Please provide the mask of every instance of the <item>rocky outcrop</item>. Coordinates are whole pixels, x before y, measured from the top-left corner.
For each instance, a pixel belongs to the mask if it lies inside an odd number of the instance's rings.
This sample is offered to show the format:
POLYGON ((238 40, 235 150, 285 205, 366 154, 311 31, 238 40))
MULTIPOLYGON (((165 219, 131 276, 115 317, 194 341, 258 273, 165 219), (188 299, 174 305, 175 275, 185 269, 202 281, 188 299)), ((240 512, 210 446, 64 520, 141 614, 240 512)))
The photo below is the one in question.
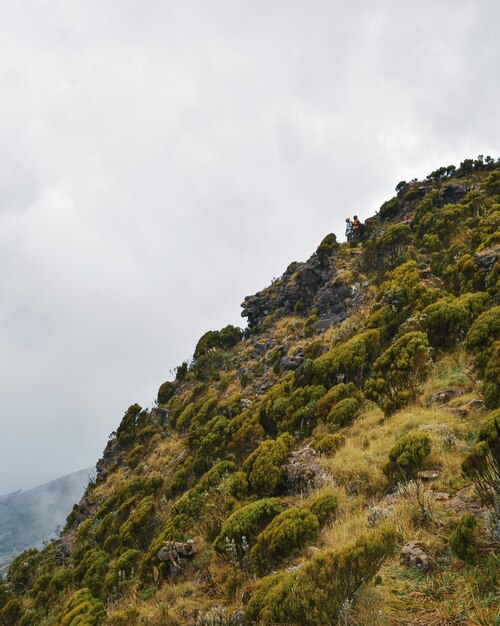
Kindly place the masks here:
POLYGON ((500 247, 495 247, 485 251, 481 253, 477 253, 472 257, 472 261, 477 267, 481 271, 487 273, 491 272, 493 267, 497 261, 500 255, 500 247))
POLYGON ((341 280, 334 280, 337 273, 335 266, 335 252, 329 257, 320 256, 316 252, 307 262, 301 263, 294 262, 287 269, 281 278, 265 289, 252 296, 247 296, 242 304, 242 316, 248 318, 248 324, 250 328, 256 327, 264 318, 272 313, 278 312, 284 315, 294 312, 303 313, 315 307, 319 319, 330 319, 332 324, 338 323, 347 318, 347 311, 352 294, 350 286, 341 280))

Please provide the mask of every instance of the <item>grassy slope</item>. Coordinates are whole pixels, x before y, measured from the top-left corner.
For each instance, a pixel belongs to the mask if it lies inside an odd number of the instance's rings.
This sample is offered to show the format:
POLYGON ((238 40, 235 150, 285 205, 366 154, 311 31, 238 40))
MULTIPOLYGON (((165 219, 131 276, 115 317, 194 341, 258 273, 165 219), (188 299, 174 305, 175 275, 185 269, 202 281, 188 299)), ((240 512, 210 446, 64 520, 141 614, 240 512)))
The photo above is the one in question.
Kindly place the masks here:
MULTIPOLYGON (((246 605, 254 587, 255 575, 246 568, 234 568, 212 549, 212 542, 231 511, 256 498, 251 489, 244 495, 237 492, 230 474, 202 493, 196 512, 185 526, 173 521, 176 503, 189 488, 195 488, 203 472, 224 456, 235 460, 239 470, 248 452, 255 448, 264 433, 250 431, 249 450, 231 447, 232 425, 246 413, 240 407, 232 410, 222 403, 240 393, 252 402, 247 415, 259 416, 273 392, 256 393, 263 380, 270 384, 286 380, 287 373, 276 366, 276 349, 282 347, 289 357, 300 350, 313 355, 358 335, 368 326, 388 271, 411 259, 424 271, 431 257, 433 273, 421 271, 420 285, 457 296, 486 289, 478 281, 465 284, 453 272, 456 260, 443 267, 440 261, 449 250, 457 256, 498 246, 492 225, 499 202, 498 168, 495 174, 477 172, 451 182, 468 185, 472 193, 479 192, 480 200, 469 195, 460 201, 464 207, 438 245, 418 233, 418 224, 412 223, 412 240, 399 251, 382 251, 364 244, 365 256, 345 243, 335 254, 337 277, 365 284, 363 301, 342 324, 317 333, 309 315, 270 315, 254 333, 229 350, 209 350, 207 362, 176 384, 174 398, 161 405, 170 410, 169 426, 162 425, 155 414, 136 418, 132 426, 122 422, 122 441, 109 456, 108 478, 88 491, 84 505, 75 511, 65 532, 72 553, 59 556, 57 543, 32 556, 32 575, 21 579, 19 561, 11 571, 10 588, 23 604, 22 618, 7 623, 59 624, 140 624, 154 626, 192 623, 212 607, 224 605, 227 614, 246 605), (74 572, 90 549, 104 549, 109 560, 93 593, 106 607, 106 616, 89 611, 81 622, 74 621, 64 603, 91 579, 74 572), (165 576, 154 559, 154 545, 169 538, 194 538, 201 550, 179 576, 165 576), (144 478, 161 475, 163 484, 115 505, 107 522, 101 505, 134 477, 144 478), (211 457, 217 443, 209 445, 206 459, 196 454, 203 448, 203 422, 225 411, 228 417, 224 427, 225 445, 211 457), (183 427, 172 428, 172 422, 189 403, 213 395, 217 406, 201 419, 200 429, 188 427, 204 409, 199 405, 183 427), (126 549, 138 550, 136 566, 106 586, 105 577, 126 549), (153 499, 153 508, 126 539, 119 525, 129 521, 149 494, 153 499), (67 578, 58 586, 49 578, 64 571, 67 578), (105 537, 121 537, 106 547, 105 537), (45 574, 45 583, 36 582, 45 574), (470 202, 479 203, 471 211, 470 202)), ((396 532, 399 547, 411 539, 424 543, 438 562, 435 572, 427 575, 399 563, 398 553, 385 561, 376 579, 343 605, 342 623, 356 625, 425 625, 472 624, 485 626, 497 623, 499 565, 494 544, 488 541, 481 521, 478 533, 479 549, 476 564, 466 564, 450 552, 449 536, 460 516, 432 494, 442 492, 476 498, 472 485, 461 474, 461 464, 489 410, 469 402, 481 398, 481 382, 462 336, 455 346, 432 350, 433 366, 413 401, 388 416, 372 401, 366 399, 356 420, 339 431, 346 440, 337 452, 317 458, 331 479, 321 489, 305 494, 277 492, 286 505, 309 506, 320 495, 335 494, 340 505, 335 521, 323 528, 316 542, 290 554, 275 567, 281 570, 310 561, 318 550, 346 548, 375 527, 389 527, 396 532), (395 495, 383 471, 390 450, 400 437, 411 431, 427 432, 432 441, 432 450, 425 467, 439 470, 439 477, 420 487, 420 496, 412 486, 395 495), (428 403, 433 392, 450 388, 468 391, 446 404, 428 403)), ((422 199, 404 201, 400 213, 385 222, 376 219, 371 223, 372 241, 380 241, 389 226, 414 219, 422 199)), ((312 432, 294 432, 296 449, 329 432, 328 426, 319 420, 312 432)), ((415 317, 423 306, 414 303, 406 317, 415 317)), ((429 189, 429 182, 410 186, 429 189)), ((499 294, 493 290, 490 308, 499 294)), ((218 428, 214 421, 208 434, 218 428)))

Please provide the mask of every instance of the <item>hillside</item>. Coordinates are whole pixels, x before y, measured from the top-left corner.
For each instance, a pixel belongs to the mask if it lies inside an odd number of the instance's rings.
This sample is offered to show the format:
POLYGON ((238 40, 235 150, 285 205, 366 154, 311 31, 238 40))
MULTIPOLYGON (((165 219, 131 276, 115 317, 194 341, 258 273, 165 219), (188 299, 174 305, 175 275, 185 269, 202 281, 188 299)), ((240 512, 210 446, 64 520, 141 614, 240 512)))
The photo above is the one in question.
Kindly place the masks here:
POLYGON ((41 550, 29 550, 12 562, 6 583, 0 585, 0 623, 4 625, 121 626, 294 624, 306 626, 499 625, 500 451, 500 162, 481 158, 434 171, 423 181, 400 182, 396 194, 368 221, 362 242, 339 243, 329 234, 307 262, 293 262, 279 279, 242 303, 247 329, 228 326, 200 337, 192 361, 178 366, 175 379, 161 384, 155 409, 129 406, 97 465, 97 475, 69 516, 62 536, 41 550))
POLYGON ((90 469, 85 469, 28 490, 16 492, 0 496, 0 576, 6 572, 8 564, 22 551, 34 547, 41 548, 44 541, 54 537, 57 528, 64 525, 65 520, 75 501, 80 498, 89 481, 90 469))

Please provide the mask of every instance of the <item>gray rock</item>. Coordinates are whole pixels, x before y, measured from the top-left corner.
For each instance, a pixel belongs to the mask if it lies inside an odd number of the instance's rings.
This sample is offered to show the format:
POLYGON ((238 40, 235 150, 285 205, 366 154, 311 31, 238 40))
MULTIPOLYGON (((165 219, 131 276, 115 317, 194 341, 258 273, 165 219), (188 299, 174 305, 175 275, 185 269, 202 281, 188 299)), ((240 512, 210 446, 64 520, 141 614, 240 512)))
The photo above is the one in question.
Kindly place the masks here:
POLYGON ((437 404, 435 403, 447 404, 452 399, 463 395, 470 392, 470 389, 463 389, 447 389, 441 390, 433 394, 428 400, 428 404, 437 404))
POLYGON ((428 552, 426 547, 422 544, 412 541, 404 545, 400 553, 400 564, 412 567, 416 567, 424 572, 430 572, 435 568, 436 563, 432 556, 428 552))
POLYGON ((317 453, 311 447, 307 446, 298 451, 292 452, 286 464, 282 466, 285 487, 289 493, 305 493, 315 488, 320 487, 328 482, 329 478, 324 469, 319 465, 317 453))

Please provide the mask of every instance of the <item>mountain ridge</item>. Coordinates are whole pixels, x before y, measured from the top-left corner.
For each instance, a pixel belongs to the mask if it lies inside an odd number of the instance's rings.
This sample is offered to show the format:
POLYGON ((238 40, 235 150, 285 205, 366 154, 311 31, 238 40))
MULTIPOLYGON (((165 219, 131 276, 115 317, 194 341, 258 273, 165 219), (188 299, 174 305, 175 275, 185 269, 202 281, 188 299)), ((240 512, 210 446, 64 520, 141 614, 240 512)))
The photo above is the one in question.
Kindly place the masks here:
POLYGON ((203 334, 195 347, 193 359, 176 367, 175 378, 160 385, 156 406, 149 410, 131 404, 108 442, 94 480, 69 516, 62 536, 41 551, 29 551, 14 561, 0 593, 0 618, 6 624, 118 625, 122 624, 169 625, 334 624, 495 624, 499 577, 500 355, 500 163, 486 156, 434 171, 423 181, 399 182, 396 193, 367 223, 362 242, 341 243, 328 234, 307 262, 291 263, 280 278, 242 303, 248 329, 230 326, 203 334))

